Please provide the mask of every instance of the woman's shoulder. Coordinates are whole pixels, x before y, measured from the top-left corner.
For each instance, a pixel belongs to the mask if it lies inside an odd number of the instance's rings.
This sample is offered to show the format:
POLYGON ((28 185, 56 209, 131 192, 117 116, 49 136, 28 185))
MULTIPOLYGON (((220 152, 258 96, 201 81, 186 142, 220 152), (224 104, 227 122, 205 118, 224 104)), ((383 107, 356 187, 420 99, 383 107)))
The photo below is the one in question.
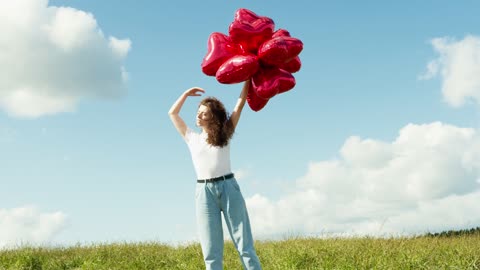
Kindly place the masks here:
POLYGON ((190 140, 193 138, 197 138, 201 136, 201 133, 194 130, 189 127, 187 127, 185 134, 185 140, 189 141, 190 140))

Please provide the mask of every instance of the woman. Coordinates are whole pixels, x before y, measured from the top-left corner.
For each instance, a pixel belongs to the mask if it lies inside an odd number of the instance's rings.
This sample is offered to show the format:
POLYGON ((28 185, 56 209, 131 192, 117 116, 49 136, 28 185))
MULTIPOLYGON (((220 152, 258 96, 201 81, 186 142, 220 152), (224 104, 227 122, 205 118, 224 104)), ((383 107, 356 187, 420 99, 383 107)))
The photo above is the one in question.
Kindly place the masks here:
POLYGON ((233 242, 239 253, 244 269, 261 269, 260 263, 255 251, 246 205, 238 184, 231 170, 230 163, 230 141, 237 125, 246 100, 247 94, 251 85, 250 79, 244 85, 236 105, 229 118, 223 104, 215 98, 211 97, 206 98, 201 101, 197 112, 196 124, 202 129, 201 133, 193 132, 184 122, 179 113, 186 99, 192 96, 199 96, 206 91, 200 88, 194 87, 186 90, 171 107, 169 114, 174 125, 186 142, 190 151, 194 167, 198 178, 195 193, 197 224, 206 269, 211 270, 223 269, 223 258, 224 242, 221 216, 222 212, 233 242))

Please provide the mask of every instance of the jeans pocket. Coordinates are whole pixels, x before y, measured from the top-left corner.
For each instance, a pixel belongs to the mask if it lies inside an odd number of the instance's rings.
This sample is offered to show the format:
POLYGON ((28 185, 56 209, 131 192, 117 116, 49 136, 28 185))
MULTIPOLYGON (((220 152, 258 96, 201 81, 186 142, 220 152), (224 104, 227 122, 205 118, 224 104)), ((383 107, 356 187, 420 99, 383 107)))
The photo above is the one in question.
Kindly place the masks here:
POLYGON ((241 192, 240 187, 236 180, 231 180, 231 184, 234 188, 236 190, 239 192, 241 192))

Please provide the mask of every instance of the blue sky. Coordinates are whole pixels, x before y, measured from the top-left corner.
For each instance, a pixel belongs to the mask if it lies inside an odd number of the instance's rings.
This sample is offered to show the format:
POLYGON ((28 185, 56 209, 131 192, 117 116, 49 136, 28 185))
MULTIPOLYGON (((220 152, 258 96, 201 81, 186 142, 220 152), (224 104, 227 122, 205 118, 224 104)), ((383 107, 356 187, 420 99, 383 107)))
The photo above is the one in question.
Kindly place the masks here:
MULTIPOLYGON (((269 3, 265 1, 190 1, 162 2, 158 1, 23 0, 0 3, 0 74, 0 202, 0 247, 24 242, 54 244, 94 243, 116 241, 157 241, 172 243, 196 241, 193 197, 195 176, 187 148, 168 118, 167 111, 181 93, 192 86, 201 86, 209 95, 219 97, 231 110, 237 99, 242 84, 224 85, 201 73, 200 64, 206 53, 208 36, 213 32, 226 33, 237 9, 246 8, 275 20, 276 29, 283 28, 304 42, 301 71, 294 74, 297 84, 291 91, 274 97, 263 110, 254 113, 246 106, 232 144, 232 167, 238 178, 250 212, 254 234, 259 240, 292 234, 324 236, 332 234, 395 235, 480 226, 480 110, 480 34, 479 3, 472 1, 406 1, 391 3, 380 1, 334 1, 269 3)), ((189 126, 193 127, 198 98, 187 100, 181 114, 189 126)))

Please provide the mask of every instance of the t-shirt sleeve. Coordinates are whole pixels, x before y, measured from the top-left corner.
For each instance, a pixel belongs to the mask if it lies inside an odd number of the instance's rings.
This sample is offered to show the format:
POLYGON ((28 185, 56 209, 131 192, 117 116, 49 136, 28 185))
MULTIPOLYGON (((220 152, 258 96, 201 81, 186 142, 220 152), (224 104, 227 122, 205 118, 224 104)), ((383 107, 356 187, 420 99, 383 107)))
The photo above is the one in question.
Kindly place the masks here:
POLYGON ((194 134, 193 130, 192 130, 188 127, 187 127, 184 137, 185 142, 188 144, 191 142, 192 137, 194 134))

